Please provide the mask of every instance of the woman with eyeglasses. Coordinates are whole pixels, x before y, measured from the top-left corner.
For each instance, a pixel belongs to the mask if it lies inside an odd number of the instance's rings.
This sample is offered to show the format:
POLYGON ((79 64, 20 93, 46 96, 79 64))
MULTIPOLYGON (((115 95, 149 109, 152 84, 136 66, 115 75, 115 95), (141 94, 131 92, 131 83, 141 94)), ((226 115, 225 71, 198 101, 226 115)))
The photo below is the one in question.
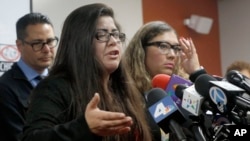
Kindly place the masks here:
POLYGON ((165 22, 161 21, 152 21, 142 26, 135 34, 132 38, 127 47, 125 51, 124 57, 127 61, 129 68, 127 68, 132 75, 135 80, 146 80, 144 81, 137 81, 136 86, 140 89, 142 93, 152 88, 151 80, 155 75, 160 74, 167 74, 169 75, 174 74, 179 75, 185 78, 188 78, 188 75, 197 70, 200 69, 200 66, 197 53, 194 45, 191 38, 179 38, 176 32, 170 25, 165 22))
POLYGON ((124 42, 126 38, 125 34, 121 32, 121 28, 115 20, 113 10, 104 4, 96 3, 83 6, 76 9, 69 14, 64 23, 55 60, 48 77, 43 80, 34 90, 32 94, 31 101, 27 114, 27 121, 23 131, 22 141, 152 141, 150 129, 143 106, 144 101, 135 86, 130 75, 126 69, 126 63, 121 60, 124 46, 124 42))
MULTIPOLYGON (((197 53, 194 45, 191 38, 178 38, 176 31, 168 24, 162 21, 153 21, 145 24, 138 30, 132 38, 127 47, 124 54, 124 58, 128 64, 127 70, 131 73, 132 77, 136 83, 136 87, 139 89, 141 94, 144 95, 144 93, 152 89, 152 80, 155 75, 160 74, 165 74, 170 75, 175 74, 187 79, 188 79, 189 75, 199 70, 200 70, 200 66, 197 53)), ((162 131, 162 141, 167 140, 168 136, 165 136, 162 131)), ((153 121, 150 126, 155 126, 153 121)), ((159 129, 156 133, 161 131, 159 129)))

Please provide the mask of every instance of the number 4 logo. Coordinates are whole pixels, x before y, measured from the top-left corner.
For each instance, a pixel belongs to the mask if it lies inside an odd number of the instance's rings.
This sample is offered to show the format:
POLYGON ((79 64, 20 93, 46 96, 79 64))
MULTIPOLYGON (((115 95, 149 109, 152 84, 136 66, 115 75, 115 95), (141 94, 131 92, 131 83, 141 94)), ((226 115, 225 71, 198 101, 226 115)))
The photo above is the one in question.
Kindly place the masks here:
POLYGON ((154 113, 154 118, 158 118, 159 116, 167 114, 166 113, 166 109, 163 103, 159 103, 156 107, 156 109, 154 113))
POLYGON ((156 122, 157 123, 164 119, 165 118, 170 114, 177 110, 177 108, 176 104, 175 104, 170 96, 167 96, 165 97, 158 102, 149 107, 149 110, 151 115, 154 119, 156 122))
POLYGON ((158 118, 160 116, 164 116, 168 114, 172 109, 173 109, 175 108, 171 105, 165 106, 164 103, 160 102, 162 103, 159 103, 156 107, 154 114, 154 118, 158 118))

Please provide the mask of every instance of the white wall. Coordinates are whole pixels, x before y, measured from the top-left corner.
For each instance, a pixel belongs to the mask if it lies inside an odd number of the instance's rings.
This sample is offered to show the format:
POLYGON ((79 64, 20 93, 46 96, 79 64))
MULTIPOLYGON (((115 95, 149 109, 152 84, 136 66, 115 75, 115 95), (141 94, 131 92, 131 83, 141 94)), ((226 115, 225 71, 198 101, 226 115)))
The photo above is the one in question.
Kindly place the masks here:
POLYGON ((1 0, 0 3, 0 44, 2 44, 15 45, 16 35, 16 27, 15 25, 17 20, 22 16, 30 12, 30 0, 1 0))
POLYGON ((64 21, 70 12, 79 7, 83 5, 97 2, 104 3, 112 7, 116 15, 116 17, 117 21, 121 24, 123 32, 126 33, 128 41, 132 38, 133 34, 137 31, 142 24, 143 23, 142 8, 141 0, 33 0, 33 11, 36 12, 40 12, 49 16, 53 23, 55 28, 55 32, 58 37, 60 37, 62 26, 64 21))
POLYGON ((220 35, 221 53, 222 70, 222 74, 225 74, 226 69, 233 61, 238 60, 242 60, 250 62, 250 0, 218 0, 219 20, 220 35))
POLYGON ((25 14, 29 13, 30 11, 30 0, 1 0, 0 3, 0 76, 5 72, 10 69, 13 64, 13 62, 15 62, 20 59, 20 54, 15 44, 16 38, 16 23, 19 18, 25 14))

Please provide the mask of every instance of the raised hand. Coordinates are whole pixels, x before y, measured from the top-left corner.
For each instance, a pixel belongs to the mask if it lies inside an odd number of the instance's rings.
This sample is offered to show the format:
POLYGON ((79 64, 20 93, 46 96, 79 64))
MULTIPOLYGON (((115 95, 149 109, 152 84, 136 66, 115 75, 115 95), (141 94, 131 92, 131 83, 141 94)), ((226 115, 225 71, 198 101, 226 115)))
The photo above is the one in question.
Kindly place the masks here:
POLYGON ((182 62, 182 66, 187 73, 190 74, 195 71, 199 69, 200 69, 201 66, 200 65, 198 55, 196 51, 195 45, 194 44, 191 38, 187 38, 181 37, 179 40, 181 46, 182 52, 181 58, 182 62))

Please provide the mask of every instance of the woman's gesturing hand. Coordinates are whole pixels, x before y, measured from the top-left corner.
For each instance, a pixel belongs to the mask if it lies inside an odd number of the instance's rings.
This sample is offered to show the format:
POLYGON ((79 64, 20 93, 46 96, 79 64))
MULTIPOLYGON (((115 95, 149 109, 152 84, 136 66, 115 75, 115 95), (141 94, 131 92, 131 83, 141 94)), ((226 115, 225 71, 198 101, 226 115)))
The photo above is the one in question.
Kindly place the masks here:
POLYGON ((116 112, 112 112, 101 110, 97 106, 100 101, 100 97, 98 93, 95 93, 94 97, 91 100, 88 104, 86 108, 85 115, 86 120, 89 127, 92 132, 100 136, 107 136, 117 134, 123 134, 128 132, 132 129, 130 128, 133 123, 132 118, 128 116, 127 116, 123 113, 116 112))

